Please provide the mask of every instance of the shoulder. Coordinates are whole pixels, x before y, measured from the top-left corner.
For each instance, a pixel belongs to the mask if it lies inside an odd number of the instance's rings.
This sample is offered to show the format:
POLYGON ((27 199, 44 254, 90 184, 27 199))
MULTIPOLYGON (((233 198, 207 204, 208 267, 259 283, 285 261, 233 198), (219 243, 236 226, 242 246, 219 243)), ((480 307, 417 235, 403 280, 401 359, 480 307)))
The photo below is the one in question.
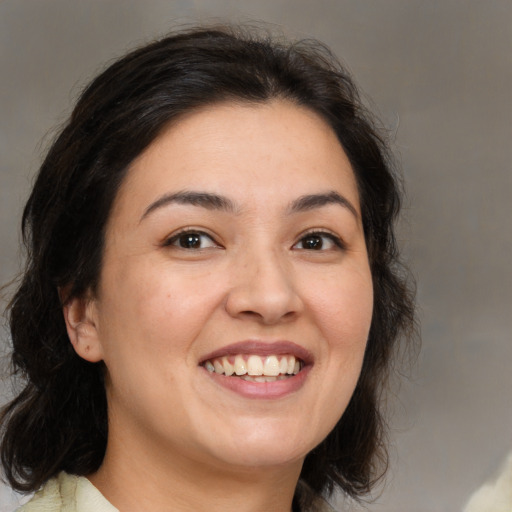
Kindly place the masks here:
POLYGON ((478 489, 471 497, 463 512, 485 512, 491 510, 497 512, 505 512, 512 511, 512 453, 510 453, 501 470, 494 480, 488 482, 478 489))
POLYGON ((62 500, 60 490, 59 480, 60 476, 51 479, 37 492, 36 492, 32 499, 24 505, 17 509, 16 512, 56 512, 62 510, 62 500))
POLYGON ((119 512, 116 508, 112 506, 90 482, 87 478, 61 472, 58 476, 49 480, 34 496, 29 502, 16 510, 16 512, 119 512))

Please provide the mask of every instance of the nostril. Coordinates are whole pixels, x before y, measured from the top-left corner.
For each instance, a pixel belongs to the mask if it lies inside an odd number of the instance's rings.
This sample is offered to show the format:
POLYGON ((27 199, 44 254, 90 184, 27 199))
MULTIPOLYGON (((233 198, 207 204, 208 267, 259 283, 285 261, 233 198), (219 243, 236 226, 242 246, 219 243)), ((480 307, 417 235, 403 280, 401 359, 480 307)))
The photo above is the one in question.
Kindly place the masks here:
POLYGON ((302 302, 289 276, 280 270, 279 265, 272 265, 267 261, 257 273, 248 272, 241 276, 234 287, 229 290, 226 296, 225 309, 231 317, 254 319, 266 324, 276 323, 284 319, 288 320, 294 317, 300 310, 302 306, 302 302))
POLYGON ((283 314, 283 313, 276 309, 272 311, 268 311, 264 313, 259 312, 250 310, 242 311, 238 314, 238 318, 245 318, 249 320, 252 319, 257 322, 263 325, 271 325, 283 322, 284 321, 288 322, 297 316, 295 311, 288 311, 283 314))

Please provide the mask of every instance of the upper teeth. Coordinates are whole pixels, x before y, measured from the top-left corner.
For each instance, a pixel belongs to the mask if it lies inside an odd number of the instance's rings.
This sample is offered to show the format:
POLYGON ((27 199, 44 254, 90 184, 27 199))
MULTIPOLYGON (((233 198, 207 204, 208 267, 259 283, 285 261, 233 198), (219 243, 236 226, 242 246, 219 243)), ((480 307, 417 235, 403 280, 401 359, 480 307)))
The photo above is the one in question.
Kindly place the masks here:
POLYGON ((268 356, 248 355, 240 355, 232 356, 225 356, 208 360, 204 363, 204 367, 210 372, 214 372, 218 374, 223 374, 230 376, 234 374, 238 376, 248 375, 251 376, 264 376, 295 375, 301 370, 301 362, 292 355, 272 355, 268 356))

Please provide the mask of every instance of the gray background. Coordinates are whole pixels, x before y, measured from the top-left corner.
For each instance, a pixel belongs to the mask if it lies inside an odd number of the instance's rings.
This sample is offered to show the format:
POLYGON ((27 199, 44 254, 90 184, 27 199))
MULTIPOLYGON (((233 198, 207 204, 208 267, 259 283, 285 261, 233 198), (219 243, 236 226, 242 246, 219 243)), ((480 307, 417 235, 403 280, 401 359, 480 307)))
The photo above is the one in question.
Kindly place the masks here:
MULTIPOLYGON (((270 1, 236 0, 5 0, 0 2, 0 283, 11 279, 19 267, 18 220, 31 180, 55 126, 63 121, 82 85, 114 57, 178 24, 222 18, 238 21, 265 20, 280 26, 292 37, 315 37, 327 42, 349 67, 395 137, 395 149, 404 170, 408 196, 400 238, 417 279, 424 346, 412 378, 403 384, 393 405, 392 432, 392 465, 383 494, 367 508, 372 511, 451 512, 461 509, 472 491, 494 472, 512 446, 512 271, 511 199, 512 195, 512 2, 508 0, 276 0, 270 1)), ((13 498, 6 488, 0 489, 0 510, 8 510, 13 498)), ((9 387, 5 384, 1 400, 5 401, 9 387)))

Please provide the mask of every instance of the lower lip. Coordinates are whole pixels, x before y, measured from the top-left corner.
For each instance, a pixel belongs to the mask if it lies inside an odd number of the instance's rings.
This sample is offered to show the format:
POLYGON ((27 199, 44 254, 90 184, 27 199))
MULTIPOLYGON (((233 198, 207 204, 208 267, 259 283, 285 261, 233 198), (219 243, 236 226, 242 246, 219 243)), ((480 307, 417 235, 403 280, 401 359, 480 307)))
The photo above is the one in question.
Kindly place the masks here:
POLYGON ((303 385, 311 367, 308 365, 303 368, 295 375, 282 380, 278 380, 271 382, 256 382, 248 381, 238 377, 230 377, 213 372, 209 372, 204 368, 205 373, 216 383, 244 397, 254 399, 279 399, 298 391, 303 385))

